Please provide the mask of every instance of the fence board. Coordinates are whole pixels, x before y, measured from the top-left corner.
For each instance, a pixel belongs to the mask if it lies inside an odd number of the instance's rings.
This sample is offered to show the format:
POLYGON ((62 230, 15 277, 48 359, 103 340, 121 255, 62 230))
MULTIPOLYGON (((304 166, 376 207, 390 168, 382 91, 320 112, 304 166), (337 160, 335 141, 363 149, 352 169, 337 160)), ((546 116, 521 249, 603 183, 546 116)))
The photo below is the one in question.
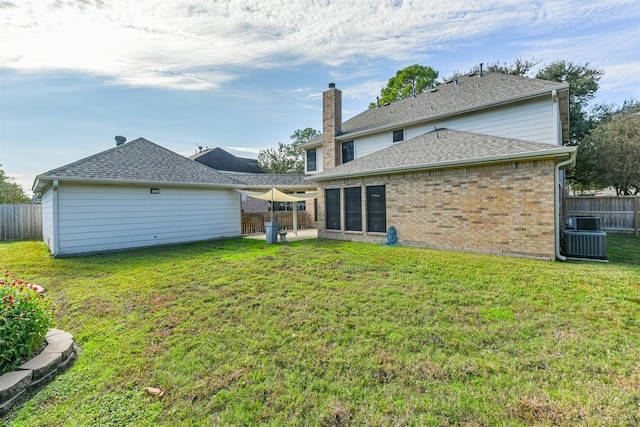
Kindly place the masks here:
POLYGON ((625 232, 639 234, 639 216, 638 207, 640 203, 640 196, 571 196, 564 199, 566 216, 597 216, 601 218, 601 226, 604 231, 619 232, 625 232))
POLYGON ((4 204, 0 206, 0 241, 32 239, 42 239, 42 210, 40 204, 4 204))
MULTIPOLYGON (((252 213, 242 212, 242 235, 258 234, 265 233, 264 221, 268 222, 271 221, 271 212, 264 212, 252 213)), ((274 222, 280 223, 280 228, 285 228, 289 230, 293 229, 293 211, 277 211, 272 213, 274 222)), ((315 224, 310 214, 305 211, 298 211, 298 229, 315 228, 315 224)))

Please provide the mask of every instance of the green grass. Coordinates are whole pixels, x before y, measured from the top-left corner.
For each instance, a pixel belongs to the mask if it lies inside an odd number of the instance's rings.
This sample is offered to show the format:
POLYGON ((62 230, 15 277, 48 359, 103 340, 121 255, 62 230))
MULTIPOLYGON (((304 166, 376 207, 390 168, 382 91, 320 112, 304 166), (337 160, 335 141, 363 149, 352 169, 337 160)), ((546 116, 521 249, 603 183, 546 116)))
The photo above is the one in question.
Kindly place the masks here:
POLYGON ((72 368, 2 420, 13 426, 302 425, 456 425, 557 425, 640 425, 640 237, 609 235, 610 263, 552 262, 322 240, 310 240, 272 246, 252 239, 192 244, 65 259, 50 259, 42 242, 0 243, 1 264, 22 278, 43 285, 59 308, 56 326, 73 334, 83 352, 72 368), (161 387, 166 391, 162 399, 142 391, 145 386, 161 387))

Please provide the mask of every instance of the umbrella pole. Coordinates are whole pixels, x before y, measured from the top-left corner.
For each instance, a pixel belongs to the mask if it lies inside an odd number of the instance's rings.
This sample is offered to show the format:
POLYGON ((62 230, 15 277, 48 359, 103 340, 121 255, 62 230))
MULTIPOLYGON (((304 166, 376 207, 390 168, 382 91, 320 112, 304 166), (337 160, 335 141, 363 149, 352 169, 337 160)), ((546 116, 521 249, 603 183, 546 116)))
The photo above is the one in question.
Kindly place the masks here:
POLYGON ((297 209, 297 202, 294 201, 293 204, 293 225, 294 233, 296 236, 298 235, 297 230, 298 232, 297 209))
POLYGON ((273 224, 273 219, 274 201, 274 187, 272 187, 271 194, 271 221, 273 224))

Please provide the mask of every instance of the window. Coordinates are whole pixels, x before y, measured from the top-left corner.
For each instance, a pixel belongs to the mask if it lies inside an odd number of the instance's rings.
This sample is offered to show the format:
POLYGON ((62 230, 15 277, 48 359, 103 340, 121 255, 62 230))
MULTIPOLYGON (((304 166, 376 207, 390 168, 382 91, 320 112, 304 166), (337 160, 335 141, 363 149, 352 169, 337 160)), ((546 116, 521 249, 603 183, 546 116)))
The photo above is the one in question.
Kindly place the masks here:
POLYGON ((345 206, 345 229, 353 231, 362 231, 362 209, 361 196, 362 192, 360 187, 344 188, 345 206))
POLYGON ((316 171, 316 149, 309 149, 311 150, 307 150, 306 154, 307 164, 307 171, 316 171))
POLYGON ((386 232, 386 204, 385 185, 379 186, 370 186, 366 187, 367 201, 367 232, 386 232))
POLYGON ((402 130, 395 130, 397 131, 393 131, 393 142, 399 142, 404 140, 404 131, 402 130))
POLYGON ((341 229, 340 224, 340 189, 325 189, 325 201, 326 229, 339 230, 341 229))
POLYGON ((351 141, 344 142, 341 144, 342 158, 342 163, 346 163, 354 160, 354 142, 353 140, 351 141))

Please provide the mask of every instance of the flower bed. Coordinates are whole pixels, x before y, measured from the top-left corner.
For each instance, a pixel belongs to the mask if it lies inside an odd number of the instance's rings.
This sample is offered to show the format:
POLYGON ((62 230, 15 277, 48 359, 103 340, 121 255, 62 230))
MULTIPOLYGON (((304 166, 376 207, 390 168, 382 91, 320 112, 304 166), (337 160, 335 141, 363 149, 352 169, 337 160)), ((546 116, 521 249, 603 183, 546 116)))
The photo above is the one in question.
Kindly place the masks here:
POLYGON ((50 302, 44 295, 44 290, 41 286, 18 279, 7 270, 4 277, 0 277, 0 375, 16 369, 20 364, 25 362, 43 343, 47 332, 54 318, 55 309, 50 302))

